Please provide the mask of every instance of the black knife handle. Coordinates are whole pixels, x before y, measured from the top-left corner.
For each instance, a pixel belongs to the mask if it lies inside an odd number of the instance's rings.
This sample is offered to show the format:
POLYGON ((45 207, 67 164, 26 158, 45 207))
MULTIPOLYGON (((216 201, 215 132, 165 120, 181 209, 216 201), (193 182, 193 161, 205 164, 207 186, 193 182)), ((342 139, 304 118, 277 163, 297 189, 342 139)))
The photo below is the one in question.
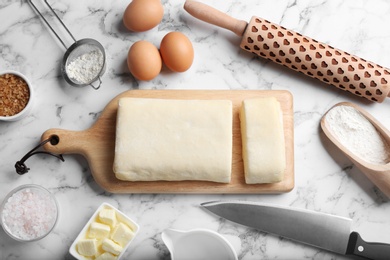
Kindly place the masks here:
POLYGON ((380 243, 369 243, 363 240, 360 235, 356 232, 351 232, 348 243, 346 255, 351 255, 366 258, 364 259, 381 260, 390 260, 390 244, 380 243))

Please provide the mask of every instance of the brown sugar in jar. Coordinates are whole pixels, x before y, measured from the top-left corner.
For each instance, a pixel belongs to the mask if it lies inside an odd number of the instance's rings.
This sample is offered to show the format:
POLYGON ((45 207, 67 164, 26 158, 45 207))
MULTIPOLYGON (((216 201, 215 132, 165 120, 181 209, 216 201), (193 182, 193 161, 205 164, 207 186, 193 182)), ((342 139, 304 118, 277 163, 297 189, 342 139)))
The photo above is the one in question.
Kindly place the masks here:
POLYGON ((30 93, 29 88, 27 83, 24 79, 19 76, 14 74, 7 73, 0 76, 0 116, 6 117, 15 115, 19 113, 26 107, 28 102, 30 98, 30 93))

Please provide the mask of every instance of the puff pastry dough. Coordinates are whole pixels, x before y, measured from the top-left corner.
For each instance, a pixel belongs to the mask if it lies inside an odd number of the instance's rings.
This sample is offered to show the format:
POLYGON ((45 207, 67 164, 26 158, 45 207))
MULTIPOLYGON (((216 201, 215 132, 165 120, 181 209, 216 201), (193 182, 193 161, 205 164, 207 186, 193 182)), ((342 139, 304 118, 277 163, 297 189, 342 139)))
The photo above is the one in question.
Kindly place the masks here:
POLYGON ((240 113, 240 118, 242 141, 243 157, 245 176, 245 180, 247 184, 265 183, 272 183, 279 182, 283 179, 286 166, 285 148, 282 111, 279 102, 273 97, 265 98, 247 99, 243 101, 240 113))
POLYGON ((119 180, 134 181, 154 181, 163 180, 167 181, 198 180, 226 183, 230 182, 231 176, 232 146, 232 104, 230 100, 180 100, 137 98, 121 98, 119 102, 116 131, 115 155, 113 169, 116 176, 119 180))

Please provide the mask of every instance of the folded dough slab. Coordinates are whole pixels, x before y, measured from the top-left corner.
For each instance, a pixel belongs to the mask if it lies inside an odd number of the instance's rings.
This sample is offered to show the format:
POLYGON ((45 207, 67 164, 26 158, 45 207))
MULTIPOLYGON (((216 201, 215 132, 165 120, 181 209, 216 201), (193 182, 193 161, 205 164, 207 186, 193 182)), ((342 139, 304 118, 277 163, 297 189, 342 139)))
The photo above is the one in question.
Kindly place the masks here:
POLYGON ((243 156, 245 176, 245 180, 247 184, 265 183, 273 183, 282 181, 286 167, 285 143, 284 138, 282 113, 280 105, 276 98, 272 97, 248 99, 243 101, 240 114, 242 142, 243 148, 243 156))
POLYGON ((230 182, 231 176, 232 148, 232 104, 230 100, 182 100, 143 98, 120 98, 119 103, 116 130, 115 155, 113 169, 117 179, 128 181, 154 181, 163 180, 167 181, 198 180, 226 183, 230 182))

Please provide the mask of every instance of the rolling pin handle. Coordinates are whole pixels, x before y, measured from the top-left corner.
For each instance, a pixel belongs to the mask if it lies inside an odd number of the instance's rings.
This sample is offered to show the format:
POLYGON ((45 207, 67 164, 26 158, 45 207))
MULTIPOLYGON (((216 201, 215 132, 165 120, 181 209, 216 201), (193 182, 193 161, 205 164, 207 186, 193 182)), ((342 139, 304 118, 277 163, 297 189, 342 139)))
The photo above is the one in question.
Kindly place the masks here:
POLYGON ((195 1, 191 0, 187 0, 184 5, 184 9, 190 14, 198 19, 203 21, 229 30, 241 37, 244 33, 248 24, 246 21, 236 19, 224 13, 205 4, 195 1))

